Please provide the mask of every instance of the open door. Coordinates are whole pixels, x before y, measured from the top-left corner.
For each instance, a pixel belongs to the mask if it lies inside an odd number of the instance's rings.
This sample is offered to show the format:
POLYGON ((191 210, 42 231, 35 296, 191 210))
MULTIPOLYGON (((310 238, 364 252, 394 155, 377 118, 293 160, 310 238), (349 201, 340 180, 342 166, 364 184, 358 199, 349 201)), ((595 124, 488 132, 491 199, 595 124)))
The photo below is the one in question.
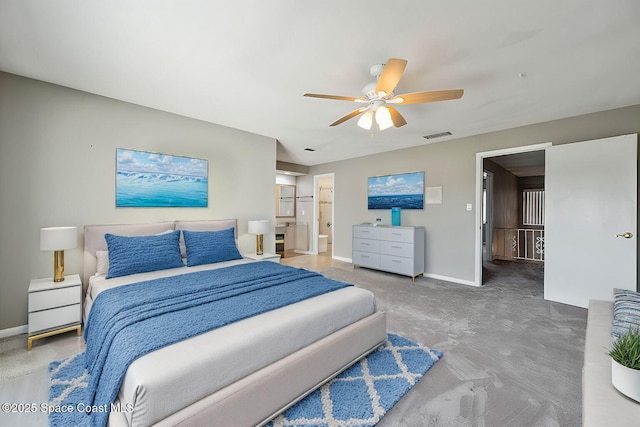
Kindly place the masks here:
POLYGON ((612 288, 636 289, 637 257, 637 153, 638 135, 635 134, 549 147, 546 151, 545 195, 546 199, 544 294, 545 299, 587 308, 589 299, 612 300, 612 288))

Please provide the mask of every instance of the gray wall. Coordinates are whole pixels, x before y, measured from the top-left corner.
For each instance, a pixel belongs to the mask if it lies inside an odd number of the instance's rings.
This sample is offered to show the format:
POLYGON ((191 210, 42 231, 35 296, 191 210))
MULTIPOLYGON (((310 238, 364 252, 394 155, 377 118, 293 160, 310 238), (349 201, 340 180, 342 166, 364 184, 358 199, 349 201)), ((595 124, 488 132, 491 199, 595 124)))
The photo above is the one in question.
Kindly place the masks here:
MULTIPOLYGON (((275 223, 275 143, 272 139, 0 72, 0 229, 4 233, 0 243, 0 330, 26 325, 27 316, 27 290, 30 279, 51 276, 53 254, 39 251, 39 227, 58 225, 77 225, 81 231, 83 225, 101 223, 125 223, 179 219, 239 218, 240 251, 251 252, 256 239, 246 234, 246 220, 254 218, 271 218, 275 223), (210 161, 209 207, 204 209, 114 209, 115 148, 128 148, 203 158, 210 161)), ((610 136, 640 132, 640 105, 464 138, 455 139, 392 152, 310 167, 310 176, 300 180, 299 192, 307 185, 312 192, 312 175, 335 172, 334 256, 351 259, 351 225, 366 221, 373 222, 379 217, 390 224, 390 211, 367 211, 367 178, 371 176, 425 170, 425 186, 443 186, 442 205, 426 205, 423 211, 402 211, 402 225, 423 225, 427 228, 426 269, 429 275, 465 282, 474 281, 475 245, 475 153, 546 142, 562 144, 610 136), (473 212, 466 211, 465 203, 473 203, 473 212)), ((65 252, 66 273, 81 272, 81 247, 65 252)), ((265 238, 266 248, 273 248, 273 234, 265 238)))
MULTIPOLYGON (((31 278, 52 277, 53 253, 39 251, 39 228, 45 226, 71 225, 79 227, 78 248, 65 251, 65 270, 67 274, 80 273, 82 268, 82 228, 88 224, 149 222, 179 219, 209 219, 238 218, 239 248, 244 253, 255 251, 255 238, 247 234, 247 219, 275 219, 275 140, 254 134, 187 118, 5 73, 0 73, 0 231, 0 332, 27 324, 27 290, 31 278), (126 148, 209 159, 209 208, 115 208, 115 148, 126 148)), ((265 236, 265 247, 274 250, 274 235, 265 236)))
POLYGON ((310 175, 335 172, 334 186, 335 223, 334 256, 351 259, 351 226, 365 221, 374 222, 376 217, 383 217, 383 222, 390 223, 390 211, 367 211, 367 178, 372 176, 415 171, 425 171, 425 186, 443 186, 443 203, 439 205, 426 205, 424 210, 402 212, 402 225, 421 225, 426 227, 426 252, 425 267, 428 275, 469 283, 474 281, 475 249, 475 166, 476 153, 547 142, 563 144, 618 135, 640 132, 640 105, 585 115, 464 138, 456 139, 354 159, 314 166, 310 168, 310 175), (466 203, 473 203, 473 212, 465 211, 466 203))

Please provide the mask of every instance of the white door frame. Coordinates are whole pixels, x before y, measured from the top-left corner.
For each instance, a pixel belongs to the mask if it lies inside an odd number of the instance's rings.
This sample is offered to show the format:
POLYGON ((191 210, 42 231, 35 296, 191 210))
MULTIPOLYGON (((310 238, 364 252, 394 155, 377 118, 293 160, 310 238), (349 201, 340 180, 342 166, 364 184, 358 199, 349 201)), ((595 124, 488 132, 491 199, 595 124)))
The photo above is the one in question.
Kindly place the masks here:
POLYGON ((335 215, 334 211, 335 207, 335 196, 336 192, 335 173, 325 173, 327 174, 314 175, 313 183, 314 187, 313 192, 314 196, 313 219, 311 249, 310 253, 317 255, 318 253, 319 218, 319 187, 318 182, 321 178, 332 177, 333 192, 334 191, 333 195, 332 212, 332 226, 330 226, 332 246, 333 248, 335 223, 335 215))
POLYGON ((474 286, 482 286, 482 209, 483 177, 483 160, 487 158, 505 155, 544 150, 553 144, 550 142, 530 145, 496 150, 476 153, 476 214, 475 229, 476 233, 475 244, 475 273, 474 286))

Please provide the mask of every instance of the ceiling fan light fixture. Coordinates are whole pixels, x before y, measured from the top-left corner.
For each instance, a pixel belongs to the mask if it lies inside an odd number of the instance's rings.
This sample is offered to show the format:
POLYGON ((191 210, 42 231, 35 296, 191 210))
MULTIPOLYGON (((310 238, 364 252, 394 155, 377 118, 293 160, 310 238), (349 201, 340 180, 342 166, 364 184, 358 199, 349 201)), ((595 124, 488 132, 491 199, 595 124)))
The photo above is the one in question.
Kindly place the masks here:
POLYGON ((388 108, 381 106, 376 111, 375 118, 378 125, 381 131, 393 126, 393 122, 388 108))
POLYGON ((370 74, 377 81, 367 84, 362 90, 362 97, 357 97, 309 93, 305 93, 304 96, 354 102, 362 104, 369 103, 366 107, 356 109, 330 124, 329 126, 336 126, 360 115, 357 126, 370 131, 374 115, 380 131, 393 126, 400 128, 408 123, 394 105, 399 104, 418 104, 459 99, 464 93, 464 89, 404 93, 398 96, 395 95, 395 91, 407 64, 407 60, 396 58, 389 58, 386 64, 376 64, 370 68, 370 74))
POLYGON ((366 130, 370 130, 373 122, 373 112, 372 110, 368 110, 363 114, 361 116, 357 123, 358 126, 366 130))

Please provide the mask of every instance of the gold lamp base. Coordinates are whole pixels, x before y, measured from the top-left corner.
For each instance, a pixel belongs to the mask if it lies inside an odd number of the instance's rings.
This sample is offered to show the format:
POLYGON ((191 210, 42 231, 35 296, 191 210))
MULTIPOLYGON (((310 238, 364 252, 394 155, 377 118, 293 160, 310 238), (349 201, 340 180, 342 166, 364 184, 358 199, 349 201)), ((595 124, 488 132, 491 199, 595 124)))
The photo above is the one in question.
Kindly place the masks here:
POLYGON ((258 255, 263 255, 263 236, 262 234, 258 234, 257 236, 256 234, 256 242, 257 246, 256 253, 258 255))
POLYGON ((55 250, 54 253, 54 275, 53 282, 59 282, 64 281, 64 250, 55 250))

